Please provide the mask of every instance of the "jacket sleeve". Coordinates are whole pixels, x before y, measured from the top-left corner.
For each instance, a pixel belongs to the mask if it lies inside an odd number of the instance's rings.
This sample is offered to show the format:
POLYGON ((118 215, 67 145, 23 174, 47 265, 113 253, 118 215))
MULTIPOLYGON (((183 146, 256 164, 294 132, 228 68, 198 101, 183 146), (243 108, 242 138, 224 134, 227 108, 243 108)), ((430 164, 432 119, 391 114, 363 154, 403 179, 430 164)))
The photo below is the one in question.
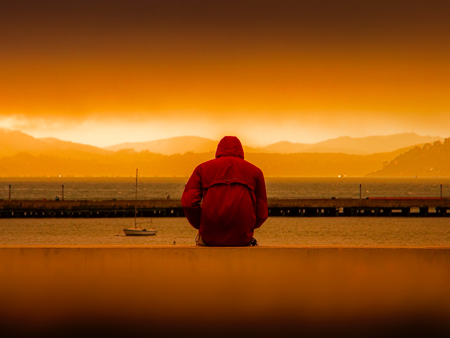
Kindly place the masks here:
POLYGON ((202 199, 202 190, 201 179, 198 166, 191 176, 186 185, 183 193, 181 202, 185 215, 189 222, 195 229, 199 229, 200 225, 201 212, 201 208, 200 203, 202 199))
POLYGON ((256 181, 255 191, 256 203, 256 224, 254 228, 258 228, 265 222, 268 217, 268 210, 266 190, 265 181, 262 171, 260 171, 256 181))

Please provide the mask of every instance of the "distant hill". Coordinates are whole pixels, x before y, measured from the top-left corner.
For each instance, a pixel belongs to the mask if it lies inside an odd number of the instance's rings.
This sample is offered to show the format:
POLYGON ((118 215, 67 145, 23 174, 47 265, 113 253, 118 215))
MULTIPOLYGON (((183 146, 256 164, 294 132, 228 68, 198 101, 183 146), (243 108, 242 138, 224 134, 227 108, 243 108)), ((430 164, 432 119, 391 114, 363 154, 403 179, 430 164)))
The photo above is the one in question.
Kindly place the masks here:
POLYGON ((89 145, 71 142, 69 141, 63 141, 56 138, 38 138, 37 140, 41 141, 51 146, 60 150, 74 150, 89 153, 104 155, 114 153, 105 149, 89 145))
POLYGON ((54 138, 34 138, 34 137, 19 131, 14 131, 6 129, 0 129, 0 157, 11 156, 21 153, 24 153, 32 155, 51 155, 63 157, 70 157, 82 159, 92 157, 92 155, 103 155, 112 154, 112 152, 104 149, 88 145, 66 141, 64 141, 54 138))
POLYGON ((37 154, 42 151, 42 152, 51 150, 54 147, 29 135, 18 131, 14 131, 6 129, 0 129, 0 157, 11 156, 21 152, 27 152, 31 154, 37 154))
POLYGON ((383 163, 383 168, 368 175, 368 176, 381 177, 392 176, 390 177, 404 176, 415 177, 413 176, 424 177, 446 177, 450 176, 450 138, 446 138, 443 142, 437 141, 432 144, 426 144, 421 147, 415 147, 404 153, 396 157, 391 161, 383 163))
POLYGON ((257 148, 258 152, 281 153, 311 153, 315 152, 320 153, 335 153, 358 154, 368 154, 390 152, 398 149, 436 141, 444 138, 437 136, 421 136, 414 133, 404 133, 385 136, 373 136, 358 138, 354 138, 346 136, 320 142, 313 144, 293 143, 285 141, 272 144, 268 146, 257 148))
POLYGON ((187 152, 204 153, 214 151, 217 146, 217 141, 215 141, 205 138, 193 136, 184 136, 180 137, 176 137, 152 141, 142 142, 132 142, 122 143, 104 148, 112 151, 116 151, 124 149, 133 149, 136 151, 141 151, 146 150, 150 152, 167 155, 178 154, 183 154, 187 152))
POLYGON ((287 141, 281 141, 264 147, 260 147, 256 148, 256 152, 261 153, 278 153, 282 154, 297 153, 302 153, 307 152, 311 148, 312 144, 298 143, 294 143, 287 141))
MULTIPOLYGON (((279 142, 263 147, 252 148, 244 145, 245 152, 252 153, 278 153, 282 154, 305 153, 334 153, 357 154, 367 154, 391 152, 398 149, 436 141, 437 140, 443 140, 443 138, 438 136, 422 136, 412 133, 399 134, 386 136, 373 136, 361 138, 343 137, 328 140, 313 144, 295 143, 284 141, 279 142)), ((165 155, 182 154, 189 152, 199 153, 206 152, 215 151, 218 142, 210 139, 192 136, 184 136, 146 142, 124 143, 104 148, 113 151, 125 149, 133 149, 137 151, 148 150, 148 151, 165 155)))

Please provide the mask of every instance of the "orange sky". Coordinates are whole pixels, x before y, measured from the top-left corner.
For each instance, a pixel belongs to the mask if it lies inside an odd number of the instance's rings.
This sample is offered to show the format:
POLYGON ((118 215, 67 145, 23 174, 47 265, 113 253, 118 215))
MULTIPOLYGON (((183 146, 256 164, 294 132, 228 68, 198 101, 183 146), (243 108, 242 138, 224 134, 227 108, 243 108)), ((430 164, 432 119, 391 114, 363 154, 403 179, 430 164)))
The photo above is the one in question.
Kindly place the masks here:
POLYGON ((113 1, 17 1, 6 4, 0 15, 0 126, 24 131, 36 136, 49 136, 98 145, 107 145, 127 141, 141 141, 181 135, 195 135, 214 138, 234 132, 249 144, 260 145, 281 140, 312 142, 342 135, 359 136, 405 132, 450 136, 450 22, 450 5, 441 1, 358 1, 354 0, 334 1, 228 1, 113 1))

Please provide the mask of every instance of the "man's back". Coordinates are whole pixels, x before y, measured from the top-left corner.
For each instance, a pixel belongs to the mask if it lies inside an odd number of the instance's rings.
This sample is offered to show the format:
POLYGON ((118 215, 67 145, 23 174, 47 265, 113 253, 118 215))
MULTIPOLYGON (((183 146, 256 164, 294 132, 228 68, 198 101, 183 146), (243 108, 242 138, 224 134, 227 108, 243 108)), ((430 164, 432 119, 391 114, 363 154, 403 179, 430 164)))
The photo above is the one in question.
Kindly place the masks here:
POLYGON ((244 246, 249 244, 253 237, 253 230, 261 226, 268 216, 266 191, 264 177, 260 169, 244 160, 244 154, 240 141, 235 137, 226 136, 222 139, 218 146, 215 159, 201 164, 194 171, 186 186, 182 199, 182 204, 187 218, 194 228, 199 229, 199 233, 206 245, 219 246, 244 246))

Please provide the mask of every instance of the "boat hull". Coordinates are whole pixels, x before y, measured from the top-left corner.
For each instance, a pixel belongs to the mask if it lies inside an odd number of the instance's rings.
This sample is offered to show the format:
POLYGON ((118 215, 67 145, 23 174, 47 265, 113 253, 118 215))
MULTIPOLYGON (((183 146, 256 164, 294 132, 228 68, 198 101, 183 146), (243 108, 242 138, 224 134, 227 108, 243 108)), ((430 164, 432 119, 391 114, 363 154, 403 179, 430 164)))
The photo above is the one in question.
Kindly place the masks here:
POLYGON ((126 236, 149 236, 156 235, 157 231, 158 230, 152 229, 147 229, 135 228, 131 228, 129 229, 123 229, 124 232, 126 236))

